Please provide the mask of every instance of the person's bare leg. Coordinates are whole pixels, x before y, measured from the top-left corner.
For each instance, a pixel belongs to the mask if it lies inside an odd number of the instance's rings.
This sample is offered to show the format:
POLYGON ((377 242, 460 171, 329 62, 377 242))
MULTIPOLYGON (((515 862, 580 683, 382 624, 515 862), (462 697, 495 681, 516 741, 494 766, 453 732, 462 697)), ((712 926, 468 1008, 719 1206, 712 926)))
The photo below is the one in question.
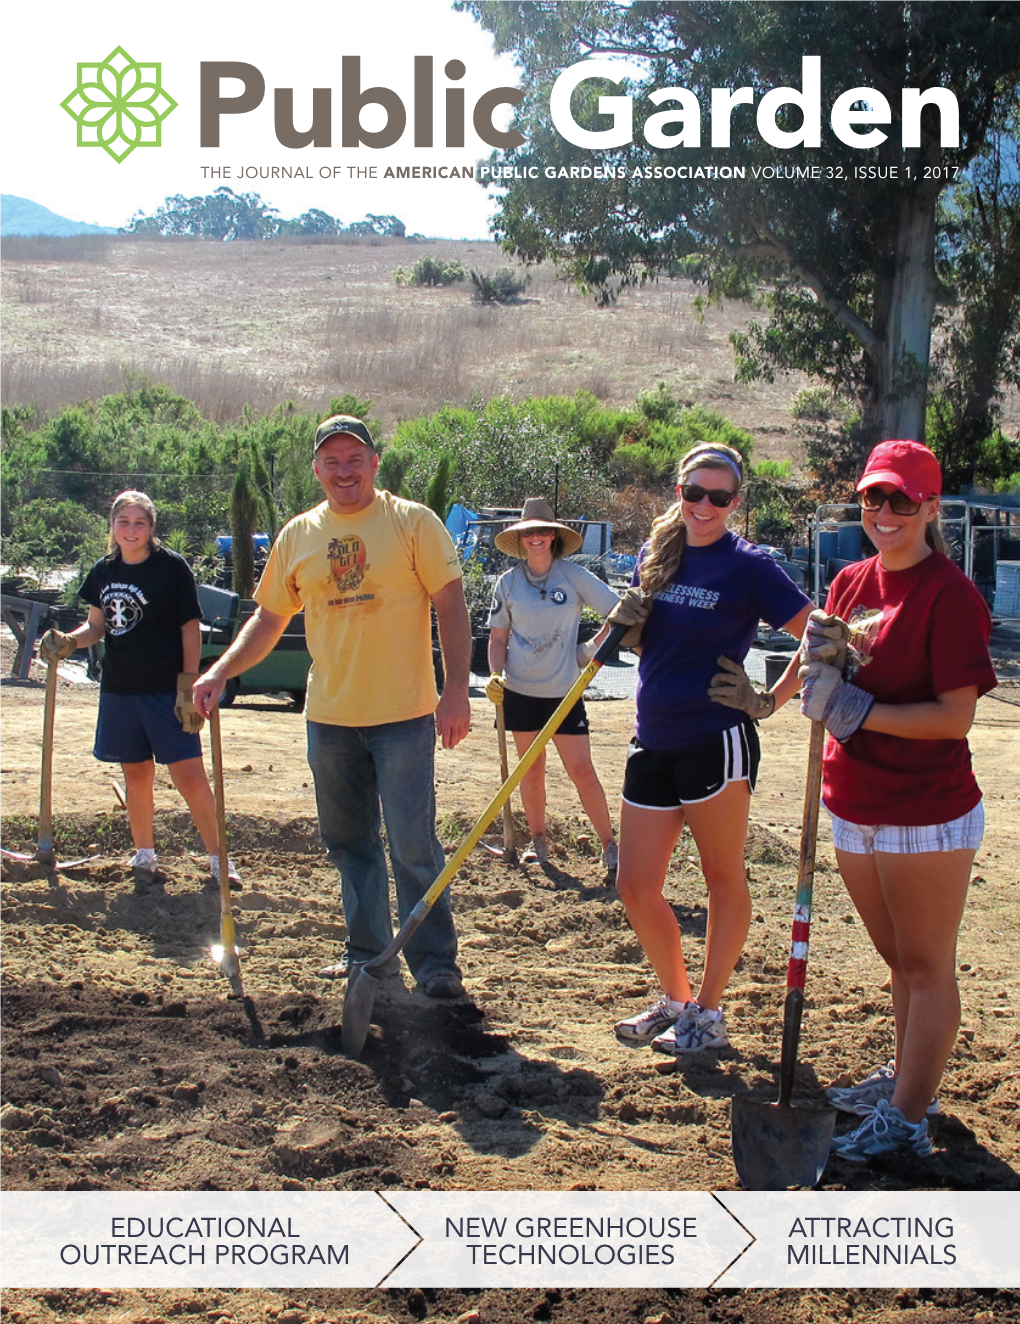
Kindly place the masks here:
POLYGON ((196 827, 201 837, 206 850, 212 855, 218 852, 218 839, 215 799, 207 777, 203 761, 199 756, 168 765, 168 770, 175 785, 187 803, 196 827))
POLYGON ((696 1001, 703 1007, 717 1010, 726 986, 743 949, 750 923, 751 906, 744 860, 750 795, 747 780, 729 783, 718 795, 708 800, 684 806, 688 822, 698 850, 709 894, 704 972, 696 1001))
POLYGON ((125 785, 126 805, 132 840, 136 850, 154 849, 154 795, 155 763, 151 758, 145 761, 121 764, 125 785))
POLYGON ((902 1036, 909 1019, 910 988, 899 972, 895 927, 886 904, 874 854, 862 854, 837 850, 836 855, 838 866, 851 899, 867 930, 876 950, 890 970, 896 1035, 895 1042, 894 1064, 898 1064, 902 1050, 902 1036))
POLYGON ((680 929, 672 909, 663 894, 666 870, 685 821, 682 809, 662 810, 639 807, 624 802, 621 807, 621 828, 616 886, 635 934, 654 969, 665 994, 676 1002, 691 1001, 692 995, 682 952, 680 929))
POLYGON ((604 848, 614 837, 614 831, 604 790, 592 762, 589 738, 587 734, 574 735, 555 735, 553 740, 567 773, 575 787, 582 805, 604 848))
POLYGON ((898 1058, 896 1087, 892 1101, 912 1123, 922 1120, 937 1089, 956 1040, 960 1021, 960 1002, 956 974, 956 947, 975 851, 958 851, 903 855, 877 852, 875 858, 886 904, 895 930, 899 976, 909 991, 909 1005, 898 1058))
MULTIPOLYGON (((534 838, 546 834, 546 789, 545 785, 546 753, 543 749, 520 783, 519 788, 530 835, 534 838)), ((512 732, 519 759, 532 744, 539 732, 516 732, 512 732)))

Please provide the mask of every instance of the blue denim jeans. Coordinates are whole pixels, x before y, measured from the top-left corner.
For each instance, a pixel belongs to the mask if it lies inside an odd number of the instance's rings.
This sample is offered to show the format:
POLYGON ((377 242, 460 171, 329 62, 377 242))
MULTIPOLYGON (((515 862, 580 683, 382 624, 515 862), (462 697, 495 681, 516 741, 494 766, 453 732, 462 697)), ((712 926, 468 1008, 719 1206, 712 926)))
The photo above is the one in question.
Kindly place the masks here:
MULTIPOLYGON (((320 834, 330 859, 340 872, 342 901, 348 934, 348 960, 361 963, 381 953, 393 936, 388 877, 381 827, 385 824, 401 926, 444 866, 444 854, 435 832, 434 748, 435 720, 430 716, 367 727, 350 727, 307 722, 308 761, 313 774, 320 834)), ((456 972, 457 942, 448 887, 403 950, 408 965, 419 984, 440 972, 456 972)))

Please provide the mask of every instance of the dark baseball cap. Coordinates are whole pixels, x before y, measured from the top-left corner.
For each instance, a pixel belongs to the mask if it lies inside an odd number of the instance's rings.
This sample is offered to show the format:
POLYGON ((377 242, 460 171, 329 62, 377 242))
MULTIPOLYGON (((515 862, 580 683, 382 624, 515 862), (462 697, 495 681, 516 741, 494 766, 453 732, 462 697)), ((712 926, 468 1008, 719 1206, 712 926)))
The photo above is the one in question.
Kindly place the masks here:
POLYGON ((370 433, 365 423, 356 417, 344 415, 333 415, 321 422, 316 429, 313 451, 313 457, 322 444, 332 436, 344 434, 354 436, 375 453, 376 448, 370 433))

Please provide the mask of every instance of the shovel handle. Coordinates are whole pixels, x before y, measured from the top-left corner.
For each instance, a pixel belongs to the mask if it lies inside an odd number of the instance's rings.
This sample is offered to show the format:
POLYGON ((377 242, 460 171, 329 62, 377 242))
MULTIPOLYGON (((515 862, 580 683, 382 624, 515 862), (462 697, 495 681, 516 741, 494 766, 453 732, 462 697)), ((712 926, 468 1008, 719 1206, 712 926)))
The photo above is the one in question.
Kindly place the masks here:
MULTIPOLYGON (((217 852, 220 863, 220 876, 219 881, 221 916, 230 918, 231 931, 233 926, 229 885, 226 817, 220 716, 218 707, 213 707, 209 720, 209 726, 213 771, 213 781, 216 812, 217 842, 217 852)), ((234 944, 232 940, 228 945, 232 951, 234 944)))
POLYGON ((372 975, 386 966, 402 948, 424 920, 432 906, 452 879, 559 727, 563 719, 603 665, 613 655, 630 626, 614 625, 593 658, 585 667, 546 723, 455 851, 422 899, 415 906, 402 927, 384 951, 364 964, 362 969, 372 975))
MULTIPOLYGON (((503 857, 508 863, 516 862, 515 833, 511 803, 509 797, 503 805, 503 834, 504 852, 503 857)), ((496 705, 497 736, 500 761, 501 782, 505 782, 508 777, 508 758, 505 720, 502 702, 496 705)))
POLYGON ((790 955, 788 964, 782 1038, 780 1073, 780 1106, 787 1104, 792 1094, 800 1035, 809 945, 810 922, 815 864, 825 730, 821 722, 812 720, 803 812, 798 878, 790 955))
POLYGON ((52 779, 55 713, 58 673, 58 664, 50 661, 47 665, 45 688, 41 759, 40 804, 37 834, 37 847, 36 858, 43 863, 54 863, 52 823, 52 779))

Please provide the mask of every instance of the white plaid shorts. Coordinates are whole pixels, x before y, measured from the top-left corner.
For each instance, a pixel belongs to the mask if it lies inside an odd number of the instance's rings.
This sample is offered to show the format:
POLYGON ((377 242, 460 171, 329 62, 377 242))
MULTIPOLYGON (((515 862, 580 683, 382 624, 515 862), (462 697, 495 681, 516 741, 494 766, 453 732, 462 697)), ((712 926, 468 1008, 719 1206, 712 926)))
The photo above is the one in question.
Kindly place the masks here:
POLYGON ((977 806, 966 814, 946 823, 917 826, 877 825, 861 825, 846 821, 829 811, 835 848, 846 853, 868 855, 878 852, 897 854, 914 854, 963 850, 979 850, 982 841, 985 821, 983 803, 979 802, 977 806))

